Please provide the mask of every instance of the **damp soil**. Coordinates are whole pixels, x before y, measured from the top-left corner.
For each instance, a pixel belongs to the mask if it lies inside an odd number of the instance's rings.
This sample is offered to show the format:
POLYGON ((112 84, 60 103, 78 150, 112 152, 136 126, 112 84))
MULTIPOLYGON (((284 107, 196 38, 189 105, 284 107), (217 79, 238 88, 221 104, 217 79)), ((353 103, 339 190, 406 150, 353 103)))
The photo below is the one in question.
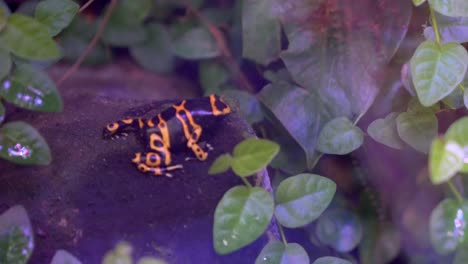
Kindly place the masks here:
MULTIPOLYGON (((142 151, 142 146, 132 135, 123 140, 102 140, 102 128, 106 123, 120 118, 129 111, 150 105, 158 108, 170 100, 193 97, 192 89, 186 86, 187 82, 167 77, 145 75, 127 66, 103 70, 85 70, 61 85, 60 89, 64 102, 64 110, 60 113, 39 113, 9 108, 7 121, 21 120, 30 123, 42 134, 49 144, 53 157, 52 165, 41 167, 23 167, 0 160, 0 213, 17 204, 23 205, 28 212, 35 232, 35 249, 29 264, 49 263, 56 250, 65 249, 85 263, 100 263, 102 256, 118 242, 124 240, 134 245, 134 256, 159 256, 171 263, 252 263, 267 239, 264 235, 252 245, 232 254, 220 257, 214 252, 212 244, 212 230, 214 210, 224 192, 241 181, 230 172, 214 176, 207 175, 208 167, 218 155, 229 151, 252 131, 242 118, 234 114, 227 116, 210 134, 207 140, 215 149, 209 153, 208 160, 203 162, 193 159, 185 162, 185 157, 193 157, 192 153, 184 151, 175 154, 175 161, 183 163, 185 170, 174 172, 172 178, 141 174, 130 161, 135 152, 142 151)), ((56 68, 51 71, 52 76, 59 76, 64 69, 56 68)))

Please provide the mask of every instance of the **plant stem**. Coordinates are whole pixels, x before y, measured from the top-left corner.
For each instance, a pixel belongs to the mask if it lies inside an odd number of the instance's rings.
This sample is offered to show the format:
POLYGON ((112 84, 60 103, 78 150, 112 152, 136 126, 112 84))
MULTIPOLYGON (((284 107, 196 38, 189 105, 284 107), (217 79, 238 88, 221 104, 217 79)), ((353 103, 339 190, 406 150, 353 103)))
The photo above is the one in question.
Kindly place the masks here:
POLYGON ((460 82, 459 87, 463 92, 465 89, 465 88, 463 84, 461 83, 460 82))
POLYGON ((433 8, 429 6, 431 19, 431 24, 432 24, 436 39, 436 40, 439 45, 441 44, 441 40, 438 26, 437 22, 433 8))
POLYGON ((354 122, 353 125, 356 126, 360 119, 363 117, 364 113, 363 113, 359 114, 359 115, 354 122))
POLYGON ((463 199, 461 195, 451 180, 450 180, 447 182, 451 190, 460 204, 461 203, 463 202, 463 199))
POLYGON ((278 226, 282 241, 285 244, 283 245, 287 245, 288 244, 284 233, 283 227, 281 226, 282 225, 277 222, 279 221, 275 221, 279 224, 276 225, 278 226))
POLYGON ((251 188, 252 186, 248 180, 244 177, 240 177, 248 188, 251 188))
POLYGON ((311 164, 311 168, 308 169, 311 170, 316 166, 318 162, 324 154, 322 153, 320 153, 313 161, 311 164))
POLYGON ((58 87, 59 86, 72 74, 76 71, 77 71, 80 66, 93 49, 97 43, 104 31, 108 22, 113 11, 113 10, 117 4, 118 0, 111 0, 106 11, 102 20, 93 38, 84 51, 77 60, 61 77, 57 82, 58 87))

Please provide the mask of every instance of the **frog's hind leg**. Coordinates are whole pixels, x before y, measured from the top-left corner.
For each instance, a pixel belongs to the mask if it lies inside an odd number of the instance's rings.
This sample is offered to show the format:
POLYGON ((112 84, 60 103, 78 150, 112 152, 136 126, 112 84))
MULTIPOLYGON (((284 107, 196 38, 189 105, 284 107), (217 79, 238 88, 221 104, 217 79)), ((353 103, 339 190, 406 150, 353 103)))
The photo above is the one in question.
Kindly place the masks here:
POLYGON ((135 154, 135 156, 131 161, 136 164, 138 169, 139 170, 144 173, 151 173, 156 176, 163 176, 172 177, 172 174, 168 172, 183 169, 183 165, 179 164, 168 166, 161 164, 161 158, 159 154, 154 152, 139 153, 140 152, 135 154))

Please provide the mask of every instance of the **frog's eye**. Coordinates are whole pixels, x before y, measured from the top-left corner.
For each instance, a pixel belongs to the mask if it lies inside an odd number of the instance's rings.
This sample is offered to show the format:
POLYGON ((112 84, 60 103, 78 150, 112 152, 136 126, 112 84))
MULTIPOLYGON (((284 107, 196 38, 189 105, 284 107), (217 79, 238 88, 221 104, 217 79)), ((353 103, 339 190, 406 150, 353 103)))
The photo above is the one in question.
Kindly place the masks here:
POLYGON ((113 132, 117 130, 119 126, 117 122, 112 123, 108 124, 106 128, 107 128, 108 131, 113 132))

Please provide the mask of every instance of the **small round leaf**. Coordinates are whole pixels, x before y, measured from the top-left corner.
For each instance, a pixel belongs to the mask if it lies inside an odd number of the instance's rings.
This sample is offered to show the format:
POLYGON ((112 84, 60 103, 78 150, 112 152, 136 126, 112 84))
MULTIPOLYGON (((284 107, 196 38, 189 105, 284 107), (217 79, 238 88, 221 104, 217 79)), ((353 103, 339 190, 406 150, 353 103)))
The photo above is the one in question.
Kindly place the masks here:
POLYGON ((462 166, 461 171, 467 173, 468 171, 468 162, 466 162, 466 161, 468 157, 468 117, 464 117, 459 119, 455 122, 451 124, 447 131, 445 135, 445 139, 448 140, 452 140, 456 142, 457 144, 461 146, 464 151, 464 162, 465 160, 463 167, 462 166))
POLYGON ((45 72, 28 64, 22 64, 17 66, 10 79, 4 80, 0 87, 0 95, 7 101, 20 107, 36 111, 53 112, 58 112, 62 110, 62 100, 53 81, 48 76, 45 72))
POLYGON ((64 250, 57 250, 50 264, 80 264, 83 262, 81 262, 75 257, 68 252, 64 250))
POLYGON ((272 218, 274 207, 274 202, 271 194, 259 187, 248 188, 244 186, 236 186, 227 191, 216 207, 214 218, 213 238, 215 251, 219 254, 227 254, 237 250, 249 244, 258 238, 266 229, 272 218))
POLYGON ((36 7, 35 14, 35 18, 40 22, 47 26, 49 30, 50 36, 55 36, 61 32, 65 28, 70 24, 79 9, 79 5, 71 0, 45 0, 38 3, 36 7))
POLYGON ((447 16, 456 17, 468 16, 468 2, 465 0, 429 0, 430 6, 440 13, 447 16))
POLYGON ((332 199, 336 190, 336 185, 333 181, 315 174, 300 174, 289 178, 288 178, 281 182, 277 189, 276 194, 277 205, 275 211, 275 215, 280 224, 287 227, 292 228, 300 227, 308 224, 318 218, 328 206, 332 199))
POLYGON ((345 117, 338 117, 328 122, 323 128, 319 135, 317 145, 317 150, 323 153, 330 154, 337 154, 342 155, 347 154, 353 151, 362 145, 363 141, 363 134, 361 129, 352 124, 350 120, 345 117))
POLYGON ((289 243, 286 245, 278 241, 271 241, 263 248, 259 255, 256 259, 255 264, 309 264, 310 262, 309 258, 307 253, 302 246, 296 243, 289 243))
POLYGON ((102 263, 103 264, 133 264, 132 257, 133 248, 132 247, 129 243, 125 242, 119 242, 115 247, 114 249, 107 252, 103 258, 102 263))
POLYGON ((12 62, 11 57, 9 52, 5 50, 0 48, 0 80, 4 79, 10 72, 12 64, 12 62))
POLYGON ((315 264, 352 264, 350 261, 339 258, 333 257, 326 256, 328 257, 322 257, 317 259, 312 263, 315 264))
POLYGON ((279 151, 279 145, 274 142, 268 140, 251 138, 247 139, 236 145, 233 152, 232 169, 238 176, 245 177, 253 174, 267 166, 276 155, 279 151))
POLYGON ((0 100, 0 124, 4 121, 5 117, 5 110, 4 106, 1 102, 0 100))
POLYGON ((392 148, 399 149, 403 148, 404 142, 399 138, 396 123, 396 119, 399 113, 394 112, 389 114, 385 118, 381 119, 377 119, 372 122, 368 127, 367 131, 370 136, 376 141, 385 145, 392 148))
POLYGON ((441 45, 433 41, 425 41, 416 50, 410 62, 414 85, 421 103, 425 106, 431 106, 451 93, 463 79, 467 70, 468 62, 468 54, 466 50, 461 44, 455 43, 449 43, 441 45))
POLYGON ((158 259, 151 257, 144 257, 138 260, 137 264, 166 264, 168 263, 163 260, 159 259, 158 259))
POLYGON ((466 225, 466 216, 468 213, 468 204, 465 200, 461 206, 458 202, 452 199, 445 199, 438 204, 436 208, 432 211, 429 224, 431 241, 434 248, 439 254, 445 255, 453 252, 457 248, 458 244, 464 240, 466 225))
POLYGON ((414 5, 417 6, 419 6, 426 2, 426 0, 412 0, 414 5))
POLYGON ((399 114, 396 120, 397 124, 397 130, 400 137, 408 144, 415 149, 423 153, 428 153, 432 140, 437 136, 438 130, 438 124, 436 116, 431 112, 404 112, 399 114))
POLYGON ((219 56, 221 53, 220 49, 214 38, 208 30, 202 27, 197 27, 189 30, 176 39, 173 44, 174 46, 174 51, 176 55, 182 58, 195 60, 213 58, 219 56))
POLYGON ((7 210, 7 211, 0 215, 0 253, 0 263, 5 263, 26 264, 34 248, 34 235, 28 215, 23 206, 17 205, 7 210))
POLYGON ((31 165, 48 165, 51 161, 51 155, 49 147, 43 137, 30 125, 20 121, 15 122, 9 122, 0 127, 0 157, 18 164, 31 165))
POLYGON ((223 65, 214 61, 207 60, 209 61, 202 61, 199 65, 199 80, 204 92, 204 94, 208 94, 215 93, 219 92, 220 88, 229 78, 229 73, 223 65))
POLYGON ((50 35, 47 27, 38 21, 30 17, 18 14, 13 14, 8 17, 8 22, 4 30, 0 32, 0 42, 4 43, 4 47, 14 54, 25 59, 40 60, 56 59, 60 55, 58 47, 50 35))
POLYGON ((228 170, 231 166, 232 160, 232 156, 228 153, 227 153, 219 156, 213 163, 209 169, 208 172, 210 175, 222 173, 228 170))
POLYGON ((151 71, 159 73, 166 73, 172 71, 175 63, 175 59, 172 50, 172 43, 168 32, 165 25, 153 23, 145 26, 145 30, 147 31, 147 39, 140 43, 131 46, 129 50, 133 58, 144 68, 151 71))
POLYGON ((341 252, 348 252, 354 249, 358 245, 362 238, 363 232, 362 226, 357 216, 350 211, 340 208, 330 210, 324 213, 318 220, 316 228, 316 232, 317 236, 322 243, 328 245, 341 252))
POLYGON ((439 184, 445 182, 449 180, 461 169, 463 165, 464 153, 463 149, 454 141, 450 140, 446 141, 440 138, 436 138, 433 142, 431 148, 429 160, 430 178, 433 184, 439 184))

